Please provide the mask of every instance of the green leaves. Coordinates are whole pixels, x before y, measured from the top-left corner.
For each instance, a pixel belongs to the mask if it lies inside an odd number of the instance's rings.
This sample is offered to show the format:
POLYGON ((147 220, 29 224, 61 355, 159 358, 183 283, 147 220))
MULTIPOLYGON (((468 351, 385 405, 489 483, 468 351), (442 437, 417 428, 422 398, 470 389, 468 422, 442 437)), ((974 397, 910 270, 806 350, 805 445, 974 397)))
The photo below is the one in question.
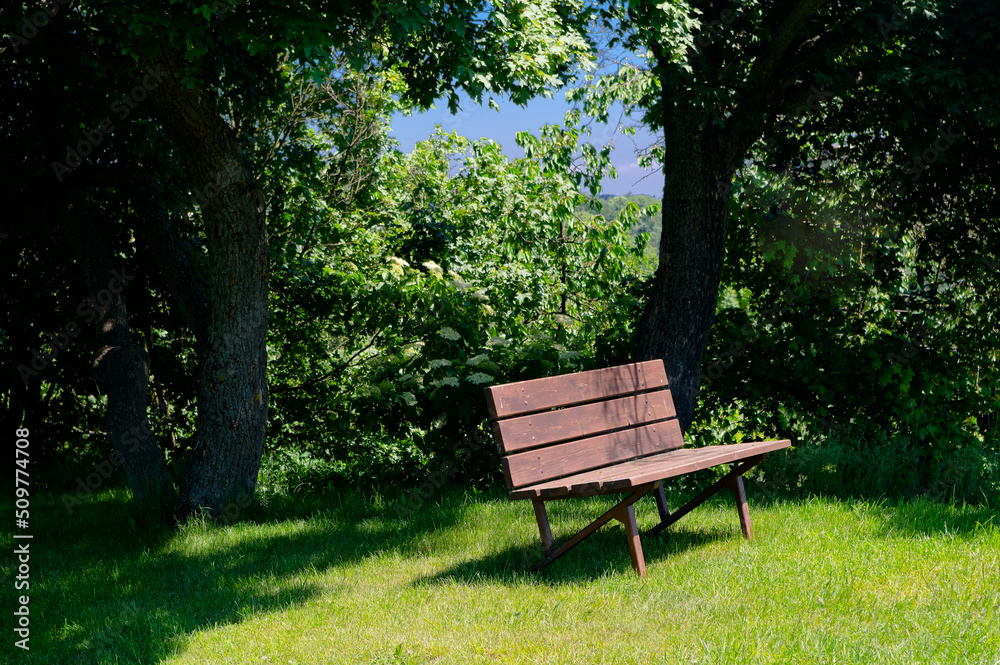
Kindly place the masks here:
MULTIPOLYGON (((287 424, 298 440, 328 446, 327 453, 343 460, 373 432, 411 439, 413 448, 428 457, 475 429, 483 419, 481 389, 490 383, 587 367, 609 336, 622 343, 639 310, 628 286, 637 276, 644 248, 631 242, 629 221, 639 210, 633 205, 619 220, 578 213, 609 168, 608 151, 579 144, 586 133, 573 123, 518 136, 530 157, 510 160, 496 143, 439 131, 406 155, 393 150, 382 155, 365 205, 334 205, 320 185, 311 160, 291 161, 302 175, 285 185, 284 209, 290 212, 276 231, 284 247, 273 271, 279 284, 273 306, 274 347, 281 353, 272 360, 274 421, 287 424), (321 411, 336 412, 336 418, 315 417, 321 411)), ((324 131, 302 134, 321 148, 331 140, 324 131)), ((381 460, 388 473, 402 472, 396 461, 381 460)), ((398 464, 416 460, 403 454, 398 464)))
MULTIPOLYGON (((744 404, 760 413, 780 413, 764 425, 771 430, 796 428, 803 443, 822 448, 831 459, 855 454, 840 449, 885 439, 885 450, 908 451, 908 480, 891 491, 928 493, 951 473, 951 461, 964 458, 961 496, 976 498, 976 485, 987 477, 970 470, 997 446, 995 410, 996 359, 1000 346, 994 314, 985 306, 990 297, 985 275, 975 280, 965 264, 945 259, 926 243, 957 221, 928 209, 920 213, 881 192, 879 171, 862 172, 853 160, 855 137, 842 137, 821 149, 829 168, 821 168, 818 158, 792 161, 783 172, 766 165, 745 166, 736 185, 723 283, 713 340, 704 362, 702 405, 707 413, 724 413, 730 403, 744 404)), ((845 479, 842 487, 851 488, 854 480, 845 479)))

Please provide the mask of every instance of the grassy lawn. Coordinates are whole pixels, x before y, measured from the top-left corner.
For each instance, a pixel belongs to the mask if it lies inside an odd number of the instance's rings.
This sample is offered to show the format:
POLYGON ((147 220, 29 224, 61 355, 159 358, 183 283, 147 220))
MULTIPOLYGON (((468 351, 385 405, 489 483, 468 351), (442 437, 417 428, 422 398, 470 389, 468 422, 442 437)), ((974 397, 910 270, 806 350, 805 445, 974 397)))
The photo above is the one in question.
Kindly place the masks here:
MULTIPOLYGON (((622 526, 608 526, 537 576, 525 572, 540 552, 530 503, 451 489, 403 520, 379 497, 342 496, 300 501, 295 507, 256 509, 249 521, 230 526, 187 525, 179 532, 138 530, 128 524, 125 494, 109 492, 91 498, 70 517, 57 499, 33 498, 34 538, 31 547, 31 652, 15 649, 9 627, 0 652, 3 663, 281 664, 296 663, 683 663, 687 662, 870 663, 998 663, 1000 652, 1000 516, 986 509, 917 502, 897 505, 818 499, 751 504, 756 540, 743 541, 731 500, 705 504, 661 536, 644 541, 649 579, 640 580, 631 569, 622 526)), ((555 535, 566 537, 612 504, 606 498, 550 503, 555 535)), ((10 555, 3 558, 5 624, 11 624, 13 572, 10 555)), ((649 497, 636 506, 641 528, 655 524, 656 507, 649 497)), ((15 541, 5 532, 2 547, 10 553, 15 541)))

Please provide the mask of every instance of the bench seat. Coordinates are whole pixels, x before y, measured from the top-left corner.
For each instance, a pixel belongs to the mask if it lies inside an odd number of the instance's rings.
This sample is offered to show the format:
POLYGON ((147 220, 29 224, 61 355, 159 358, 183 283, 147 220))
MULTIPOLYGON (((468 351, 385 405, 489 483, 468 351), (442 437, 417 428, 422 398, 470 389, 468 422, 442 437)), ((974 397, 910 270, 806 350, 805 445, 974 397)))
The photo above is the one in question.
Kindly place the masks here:
POLYGON ((790 440, 773 441, 709 446, 701 448, 681 448, 580 473, 558 479, 519 488, 510 492, 509 499, 554 498, 562 496, 590 496, 611 493, 627 492, 637 486, 740 460, 778 450, 790 446, 790 440))

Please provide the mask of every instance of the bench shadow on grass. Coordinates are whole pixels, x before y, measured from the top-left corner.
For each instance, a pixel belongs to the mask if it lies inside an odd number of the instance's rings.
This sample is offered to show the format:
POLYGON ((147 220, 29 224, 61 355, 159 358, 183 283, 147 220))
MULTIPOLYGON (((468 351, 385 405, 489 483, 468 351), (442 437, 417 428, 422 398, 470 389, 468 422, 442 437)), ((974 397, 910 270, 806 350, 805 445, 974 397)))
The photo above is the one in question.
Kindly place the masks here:
MULTIPOLYGON (((589 582, 610 574, 636 576, 631 563, 624 527, 616 524, 604 526, 535 575, 530 568, 543 557, 540 543, 504 549, 489 556, 468 560, 436 574, 415 579, 413 585, 431 584, 443 582, 483 583, 530 583, 549 586, 558 586, 566 583, 589 582)), ((717 541, 741 537, 737 530, 718 528, 696 530, 675 525, 655 537, 642 537, 643 556, 648 566, 717 541)), ((571 537, 570 533, 556 540, 557 547, 571 537)), ((530 527, 535 527, 532 519, 530 527)))
MULTIPOLYGON (((554 586, 570 582, 590 581, 609 574, 633 574, 624 528, 616 522, 603 527, 537 574, 532 574, 530 568, 544 556, 529 514, 524 524, 534 537, 529 544, 505 549, 486 557, 468 560, 436 574, 416 579, 413 584, 431 584, 445 581, 471 583, 525 583, 554 586)), ((920 499, 895 502, 838 497, 813 497, 847 506, 861 507, 875 517, 886 537, 918 538, 931 537, 974 538, 985 529, 1000 529, 1000 510, 974 505, 957 506, 949 503, 920 499)), ((734 525, 728 528, 692 529, 680 522, 654 538, 644 537, 642 543, 647 566, 718 541, 742 538, 734 516, 734 525)), ((790 503, 805 502, 808 498, 778 494, 751 496, 751 513, 790 503)), ((714 504, 729 511, 731 498, 711 499, 708 505, 714 504)), ((571 529, 556 539, 556 547, 573 535, 571 529)))
POLYGON ((239 623, 255 615, 277 612, 306 602, 320 594, 337 596, 341 591, 311 584, 301 578, 304 573, 355 564, 380 553, 413 554, 430 531, 445 528, 460 521, 466 505, 455 495, 444 495, 436 505, 425 507, 419 519, 399 519, 388 504, 375 509, 370 499, 340 496, 300 502, 298 507, 250 510, 243 529, 227 540, 222 527, 201 524, 187 527, 182 535, 161 526, 145 530, 129 527, 129 510, 122 496, 94 497, 70 516, 53 506, 50 523, 38 525, 47 544, 34 561, 42 587, 31 613, 45 617, 32 632, 32 644, 42 650, 29 662, 92 665, 114 662, 152 664, 184 650, 188 637, 197 631, 239 623), (190 529, 205 531, 205 542, 191 544, 190 529), (278 533, 263 534, 254 525, 275 526, 278 533))
MULTIPOLYGON (((610 574, 634 575, 624 526, 613 519, 535 575, 530 568, 544 556, 537 529, 530 508, 524 513, 523 526, 528 544, 508 548, 488 556, 466 561, 435 574, 416 579, 414 585, 445 581, 476 582, 530 583, 554 586, 570 582, 588 582, 610 574)), ((649 566, 718 541, 742 540, 736 509, 731 496, 722 495, 711 498, 695 511, 721 507, 731 518, 726 527, 696 528, 683 519, 652 538, 644 534, 660 521, 651 498, 645 497, 635 504, 645 562, 649 566)), ((593 519, 614 505, 621 497, 616 494, 585 498, 565 505, 561 502, 549 502, 549 518, 555 532, 555 547, 559 547, 593 519)), ((668 505, 675 509, 685 504, 694 492, 687 490, 667 490, 668 505)))

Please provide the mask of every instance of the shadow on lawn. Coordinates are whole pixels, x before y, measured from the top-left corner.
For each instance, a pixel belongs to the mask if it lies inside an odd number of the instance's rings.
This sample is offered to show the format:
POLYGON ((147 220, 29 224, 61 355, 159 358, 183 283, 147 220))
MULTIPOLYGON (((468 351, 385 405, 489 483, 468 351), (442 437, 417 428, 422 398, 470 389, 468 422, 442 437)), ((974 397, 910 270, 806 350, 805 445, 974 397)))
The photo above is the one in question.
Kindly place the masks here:
MULTIPOLYGON (((540 544, 510 548, 486 557, 469 560, 437 574, 420 578, 414 581, 414 585, 453 581, 472 583, 493 582, 516 583, 528 580, 540 585, 556 586, 571 582, 589 582, 609 574, 634 576, 624 528, 619 524, 606 526, 594 533, 537 574, 531 573, 531 567, 544 556, 540 544)), ((737 532, 729 529, 688 530, 683 527, 673 527, 662 534, 641 540, 647 566, 716 541, 742 537, 737 532)), ((557 546, 572 536, 568 535, 556 541, 557 546)))
MULTIPOLYGON (((94 497, 70 517, 55 504, 46 512, 53 517, 38 522, 33 549, 33 606, 32 651, 18 662, 93 665, 109 662, 150 665, 183 649, 185 637, 202 629, 238 623, 257 614, 274 612, 306 602, 322 591, 302 578, 303 573, 357 562, 381 552, 414 552, 429 532, 449 526, 460 520, 466 505, 459 494, 443 495, 436 505, 425 507, 415 519, 399 520, 388 505, 376 508, 369 499, 343 496, 299 502, 299 507, 258 510, 235 530, 198 523, 185 527, 181 534, 162 527, 144 530, 129 527, 129 510, 122 496, 94 497)), ((342 591, 325 587, 321 593, 336 595, 342 591)))
MULTIPOLYGON (((413 554, 426 551, 434 533, 460 523, 470 505, 469 494, 453 487, 405 520, 396 516, 391 504, 377 505, 367 497, 344 495, 311 499, 289 498, 287 505, 252 512, 238 529, 191 525, 180 535, 165 528, 144 530, 128 527, 129 513, 122 494, 94 497, 69 517, 54 498, 48 505, 32 504, 38 517, 32 548, 32 652, 17 655, 22 663, 97 664, 109 662, 153 664, 183 649, 186 638, 199 630, 239 623, 255 615, 275 612, 304 603, 322 593, 333 597, 350 591, 312 584, 304 573, 353 564, 383 553, 413 554)), ((524 518, 525 545, 464 562, 413 584, 495 581, 554 585, 593 580, 611 573, 633 576, 623 528, 618 524, 606 526, 536 576, 528 571, 542 555, 529 513, 524 518)), ((918 501, 891 506, 883 503, 854 504, 880 521, 887 533, 900 537, 974 536, 980 525, 1000 525, 997 511, 918 501)), ((735 515, 731 515, 732 527, 690 530, 680 523, 658 537, 642 540, 647 563, 653 564, 721 540, 740 539, 735 515)), ((562 515, 582 527, 589 513, 603 510, 600 501, 583 510, 562 515)), ((656 510, 646 506, 647 529, 656 510)), ((1 661, 12 648, 9 643, 0 650, 1 661)), ((573 530, 560 530, 564 540, 573 530)))
POLYGON ((898 535, 906 537, 948 537, 967 538, 976 537, 985 529, 1000 529, 1000 511, 983 506, 967 505, 962 506, 919 499, 915 501, 903 502, 896 505, 882 505, 879 510, 884 511, 883 518, 887 535, 898 535))

